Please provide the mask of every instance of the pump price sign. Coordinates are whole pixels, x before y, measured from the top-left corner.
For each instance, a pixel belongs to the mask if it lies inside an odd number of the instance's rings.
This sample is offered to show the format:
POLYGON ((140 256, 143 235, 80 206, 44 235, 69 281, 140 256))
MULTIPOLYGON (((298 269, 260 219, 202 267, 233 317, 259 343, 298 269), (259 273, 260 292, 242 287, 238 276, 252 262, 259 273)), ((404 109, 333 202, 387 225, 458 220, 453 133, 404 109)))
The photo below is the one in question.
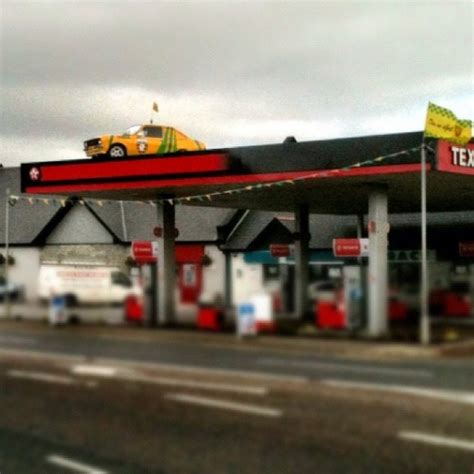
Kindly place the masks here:
POLYGON ((134 260, 139 264, 150 263, 154 263, 157 261, 158 249, 158 242, 154 241, 133 241, 131 248, 131 255, 134 260))
POLYGON ((369 239, 333 239, 333 250, 334 256, 339 257, 367 257, 369 252, 369 239))

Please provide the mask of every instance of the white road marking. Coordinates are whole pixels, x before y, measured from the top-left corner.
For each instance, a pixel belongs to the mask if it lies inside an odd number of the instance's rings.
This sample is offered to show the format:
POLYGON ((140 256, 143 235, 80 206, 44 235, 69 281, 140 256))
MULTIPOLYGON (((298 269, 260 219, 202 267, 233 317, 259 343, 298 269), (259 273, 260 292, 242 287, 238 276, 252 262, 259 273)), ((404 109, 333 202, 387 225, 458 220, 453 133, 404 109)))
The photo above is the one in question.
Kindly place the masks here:
POLYGON ((76 365, 72 367, 71 371, 75 374, 80 375, 87 375, 105 377, 114 377, 117 373, 117 368, 112 367, 91 365, 85 365, 76 365))
POLYGON ((0 343, 7 342, 5 343, 25 344, 29 345, 38 343, 37 339, 27 337, 15 336, 4 335, 0 335, 0 343))
POLYGON ((49 455, 46 459, 49 463, 71 470, 75 471, 79 473, 90 474, 107 474, 107 471, 76 461, 67 458, 60 455, 52 454, 54 455, 49 455))
POLYGON ((166 377, 153 377, 137 375, 129 375, 122 377, 128 380, 167 386, 174 386, 199 389, 203 390, 216 391, 231 392, 243 394, 258 395, 262 396, 268 394, 268 388, 261 386, 252 386, 228 384, 213 382, 203 382, 191 380, 184 380, 166 377))
POLYGON ((55 383, 65 385, 72 385, 76 383, 73 378, 49 373, 31 371, 13 370, 7 370, 7 376, 14 378, 34 380, 50 383, 55 383))
MULTIPOLYGON (((286 383, 308 383, 308 377, 285 374, 273 374, 265 372, 251 371, 232 369, 221 369, 166 363, 146 362, 128 359, 118 359, 99 357, 93 357, 94 361, 100 364, 109 364, 124 367, 138 367, 167 370, 186 373, 206 374, 213 375, 229 376, 258 379, 266 379, 270 381, 286 383)), ((73 355, 62 352, 34 351, 29 349, 24 350, 0 348, 0 355, 11 356, 17 356, 23 358, 29 357, 39 360, 41 359, 57 361, 62 364, 66 362, 73 363, 87 363, 92 358, 81 354, 77 355, 73 355)))
POLYGON ((410 441, 414 441, 434 445, 460 449, 470 451, 474 451, 474 440, 466 440, 454 438, 450 438, 442 436, 433 435, 425 433, 406 431, 401 431, 398 435, 399 438, 410 441))
POLYGON ((474 393, 472 392, 448 390, 434 389, 388 384, 383 384, 359 382, 351 382, 339 380, 323 379, 320 383, 333 387, 355 389, 368 390, 372 390, 405 394, 430 398, 447 401, 474 405, 474 393))
POLYGON ((71 370, 76 375, 96 376, 109 378, 114 377, 118 379, 153 384, 169 386, 179 386, 189 388, 193 388, 205 390, 231 392, 255 395, 266 395, 268 391, 267 387, 229 384, 223 383, 198 381, 190 380, 185 380, 168 377, 157 377, 138 374, 130 370, 118 370, 117 368, 101 366, 87 365, 74 365, 71 370))
POLYGON ((414 369, 394 368, 371 366, 352 365, 333 362, 307 361, 302 361, 268 358, 262 358, 257 360, 259 364, 274 366, 294 367, 298 367, 314 369, 333 370, 357 373, 370 373, 387 375, 392 376, 397 376, 420 377, 429 378, 433 377, 433 373, 426 370, 414 369))
POLYGON ((61 352, 52 352, 35 350, 27 349, 13 349, 0 348, 0 355, 7 356, 11 356, 15 357, 26 358, 49 360, 59 361, 63 363, 67 361, 73 363, 73 362, 78 363, 87 361, 88 358, 84 355, 81 354, 77 355, 72 355, 67 353, 61 352))
POLYGON ((185 373, 215 375, 241 377, 249 379, 265 379, 276 382, 289 383, 307 383, 309 378, 302 376, 298 376, 283 374, 273 374, 265 372, 250 371, 235 369, 222 369, 166 363, 136 361, 132 360, 104 358, 98 357, 95 362, 102 364, 113 364, 122 366, 137 367, 166 370, 185 373))
POLYGON ((283 414, 281 410, 272 408, 234 402, 226 400, 216 399, 190 395, 184 394, 166 394, 165 398, 174 401, 196 405, 209 407, 226 410, 252 414, 269 417, 279 417, 283 414))

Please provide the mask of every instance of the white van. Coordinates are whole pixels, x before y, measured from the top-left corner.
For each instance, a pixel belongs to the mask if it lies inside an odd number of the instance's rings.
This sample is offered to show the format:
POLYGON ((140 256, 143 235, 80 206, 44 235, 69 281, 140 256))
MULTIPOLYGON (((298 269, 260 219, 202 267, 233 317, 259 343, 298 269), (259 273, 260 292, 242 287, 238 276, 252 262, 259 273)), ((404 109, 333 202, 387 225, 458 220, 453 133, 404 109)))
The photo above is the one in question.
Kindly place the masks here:
POLYGON ((39 279, 39 296, 41 300, 45 301, 56 295, 64 295, 72 304, 123 304, 126 298, 133 295, 141 298, 142 292, 141 286, 132 283, 128 276, 115 267, 75 265, 64 265, 44 264, 40 266, 39 279))

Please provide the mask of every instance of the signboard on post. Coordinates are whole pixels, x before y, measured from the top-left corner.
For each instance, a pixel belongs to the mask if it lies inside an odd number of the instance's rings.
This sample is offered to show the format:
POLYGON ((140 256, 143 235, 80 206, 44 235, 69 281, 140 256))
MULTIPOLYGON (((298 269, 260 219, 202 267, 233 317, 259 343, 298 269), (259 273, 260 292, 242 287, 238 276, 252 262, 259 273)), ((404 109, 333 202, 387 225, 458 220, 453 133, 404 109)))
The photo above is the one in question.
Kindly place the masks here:
POLYGON ((156 263, 157 259, 158 251, 158 242, 154 241, 133 241, 131 248, 131 255, 134 260, 139 264, 152 263, 156 263))
POLYGON ((293 253, 292 250, 288 244, 271 244, 270 247, 270 253, 272 257, 288 257, 293 253))
POLYGON ((367 257, 369 253, 369 239, 366 238, 362 239, 333 239, 333 250, 334 256, 339 257, 367 257))
POLYGON ((459 255, 462 257, 474 257, 474 241, 461 241, 463 242, 459 242, 459 255))

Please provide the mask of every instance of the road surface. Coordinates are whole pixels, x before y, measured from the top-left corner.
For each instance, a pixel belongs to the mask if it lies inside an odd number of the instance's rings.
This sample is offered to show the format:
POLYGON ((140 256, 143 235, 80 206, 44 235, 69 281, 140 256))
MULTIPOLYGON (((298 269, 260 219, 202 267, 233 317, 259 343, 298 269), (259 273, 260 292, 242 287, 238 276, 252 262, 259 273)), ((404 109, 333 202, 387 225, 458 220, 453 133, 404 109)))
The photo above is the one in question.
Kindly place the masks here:
POLYGON ((450 359, 407 357, 374 358, 357 356, 357 350, 348 358, 318 350, 318 340, 302 343, 248 341, 238 344, 227 336, 161 331, 150 333, 143 330, 127 331, 87 328, 51 329, 40 326, 0 324, 0 473, 258 473, 262 472, 281 473, 472 473, 474 466, 474 366, 472 358, 450 359))

